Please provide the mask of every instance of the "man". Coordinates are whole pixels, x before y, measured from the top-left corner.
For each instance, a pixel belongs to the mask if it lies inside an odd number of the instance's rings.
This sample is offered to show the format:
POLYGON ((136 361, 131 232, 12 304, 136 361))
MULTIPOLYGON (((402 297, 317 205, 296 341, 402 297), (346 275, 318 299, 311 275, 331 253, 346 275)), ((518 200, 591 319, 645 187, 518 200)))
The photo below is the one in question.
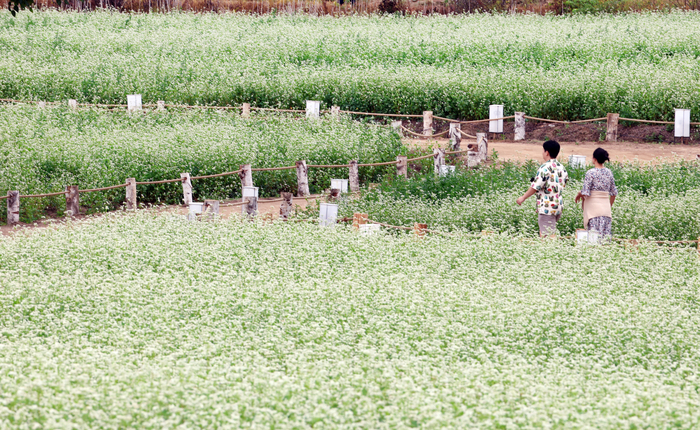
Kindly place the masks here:
POLYGON ((538 169, 537 174, 533 179, 531 185, 525 193, 517 199, 516 203, 520 205, 532 195, 537 194, 538 225, 539 225, 540 236, 554 235, 556 232, 556 225, 563 212, 563 198, 562 193, 568 179, 568 175, 563 165, 556 160, 560 150, 560 146, 558 142, 549 140, 543 143, 543 157, 544 163, 538 169))

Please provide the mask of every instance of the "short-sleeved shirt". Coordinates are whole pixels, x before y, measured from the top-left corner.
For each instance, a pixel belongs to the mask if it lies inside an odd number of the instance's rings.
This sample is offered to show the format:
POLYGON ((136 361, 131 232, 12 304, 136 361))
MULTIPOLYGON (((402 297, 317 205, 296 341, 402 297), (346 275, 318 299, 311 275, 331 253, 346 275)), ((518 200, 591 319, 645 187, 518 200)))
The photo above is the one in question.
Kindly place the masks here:
POLYGON ((538 168, 537 175, 535 176, 531 186, 537 193, 537 208, 539 214, 548 215, 560 215, 563 211, 563 199, 562 192, 568 179, 568 175, 563 165, 555 159, 553 159, 543 164, 538 168))
POLYGON ((598 191, 607 192, 612 196, 616 196, 618 193, 612 172, 607 168, 595 168, 588 170, 585 176, 581 194, 585 196, 590 196, 592 191, 598 191))

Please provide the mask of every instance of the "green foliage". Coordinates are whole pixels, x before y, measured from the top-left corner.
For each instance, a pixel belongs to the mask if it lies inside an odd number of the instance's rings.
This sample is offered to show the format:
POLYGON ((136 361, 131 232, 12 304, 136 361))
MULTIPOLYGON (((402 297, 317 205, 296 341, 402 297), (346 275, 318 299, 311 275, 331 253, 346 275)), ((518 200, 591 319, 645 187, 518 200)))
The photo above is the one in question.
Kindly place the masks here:
MULTIPOLYGON (((126 178, 133 177, 139 182, 178 178, 183 171, 195 176, 237 171, 243 163, 256 167, 292 166, 298 160, 306 160, 308 164, 344 164, 355 158, 361 163, 392 161, 403 151, 399 136, 389 128, 360 124, 346 118, 309 121, 282 115, 255 116, 247 121, 230 112, 190 111, 161 113, 149 111, 132 114, 99 110, 82 110, 73 112, 65 108, 38 109, 34 107, 0 106, 0 193, 12 189, 25 194, 38 194, 65 190, 66 185, 77 185, 82 189, 103 187, 125 183, 126 178)), ((240 197, 240 178, 236 175, 193 181, 194 199, 240 197)), ((296 170, 265 172, 254 172, 253 179, 262 197, 278 196, 281 191, 296 191, 296 170)), ((144 203, 181 203, 182 191, 179 183, 156 185, 138 185, 138 200, 144 203)), ((114 209, 124 201, 124 189, 81 194, 81 204, 90 211, 114 209)), ((66 200, 61 197, 39 199, 23 199, 21 213, 25 220, 34 219, 46 210, 62 212, 66 200)), ((329 187, 331 176, 347 177, 347 169, 309 169, 310 191, 319 192, 329 187)), ((386 172, 394 175, 395 167, 360 168, 362 182, 378 182, 386 172)))
POLYGON ((239 105, 246 101, 258 106, 303 108, 306 99, 320 100, 325 108, 335 105, 358 111, 419 114, 428 109, 441 116, 469 119, 488 117, 488 104, 504 104, 506 116, 518 110, 534 116, 570 120, 601 117, 612 111, 624 117, 672 121, 674 107, 690 108, 695 122, 700 120, 700 61, 700 12, 687 12, 604 15, 549 16, 485 14, 422 17, 389 15, 385 16, 317 17, 305 15, 258 16, 234 14, 122 14, 110 12, 39 12, 13 18, 8 14, 0 16, 0 97, 57 101, 73 98, 84 102, 124 103, 127 94, 142 93, 145 103, 163 100, 175 103, 218 105, 239 105))

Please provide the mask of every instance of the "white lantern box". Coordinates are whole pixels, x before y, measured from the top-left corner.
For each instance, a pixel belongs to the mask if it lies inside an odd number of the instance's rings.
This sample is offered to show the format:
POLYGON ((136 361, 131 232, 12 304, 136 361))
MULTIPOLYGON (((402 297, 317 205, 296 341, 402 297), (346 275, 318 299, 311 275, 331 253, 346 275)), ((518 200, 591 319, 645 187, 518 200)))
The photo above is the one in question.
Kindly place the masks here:
MULTIPOLYGON (((489 105, 489 119, 503 118, 503 105, 489 105)), ((500 120, 489 121, 489 132, 494 133, 503 133, 503 119, 498 119, 500 120)))
POLYGON ((331 189, 339 189, 341 193, 347 193, 348 191, 348 179, 331 179, 331 189))
POLYGON ((675 116, 674 137, 690 137, 690 109, 675 109, 675 116))
POLYGON ((319 225, 325 227, 335 227, 338 213, 338 204, 320 203, 319 225))
POLYGON ((127 95, 127 99, 128 111, 142 110, 142 98, 140 94, 135 94, 133 95, 127 95))
POLYGON ((189 212, 195 214, 201 214, 203 210, 203 207, 204 203, 202 202, 193 202, 189 204, 189 212))
POLYGON ((320 116, 320 101, 316 101, 308 100, 306 102, 306 119, 311 118, 318 119, 320 116))
POLYGON ((455 173, 456 169, 456 167, 451 165, 440 165, 439 168, 439 176, 444 177, 455 173))
POLYGON ((258 198, 259 196, 259 187, 246 186, 242 186, 242 196, 244 199, 248 197, 253 197, 258 198))
POLYGON ((569 163, 570 167, 575 168, 584 168, 586 165, 586 157, 582 155, 570 155, 569 158, 569 163))
POLYGON ((585 244, 592 244, 594 245, 599 243, 599 239, 600 237, 599 232, 595 230, 577 229, 576 232, 576 240, 578 245, 585 244))

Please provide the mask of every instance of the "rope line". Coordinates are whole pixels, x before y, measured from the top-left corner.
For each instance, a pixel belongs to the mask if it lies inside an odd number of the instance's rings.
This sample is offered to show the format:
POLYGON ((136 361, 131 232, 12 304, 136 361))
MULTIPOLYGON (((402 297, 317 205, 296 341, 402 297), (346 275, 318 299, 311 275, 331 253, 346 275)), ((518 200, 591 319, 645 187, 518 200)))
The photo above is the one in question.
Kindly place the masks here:
POLYGON ((514 114, 513 116, 509 116, 500 118, 486 119, 479 120, 465 121, 460 121, 460 124, 470 124, 487 122, 494 121, 511 119, 515 118, 514 114))
POLYGON ((405 160, 408 162, 421 160, 434 157, 434 154, 429 154, 427 155, 405 160))
MULTIPOLYGON (((283 166, 283 167, 263 168, 251 168, 251 171, 272 171, 283 170, 296 169, 296 166, 283 166)), ((308 166, 306 167, 310 167, 312 166, 308 166)))
POLYGON ((107 187, 90 189, 78 190, 79 193, 93 192, 102 191, 120 188, 126 187, 130 184, 118 184, 120 185, 111 186, 107 187))
POLYGON ((341 165, 307 165, 307 168, 346 168, 350 167, 350 164, 345 164, 341 165))
POLYGON ((233 175, 240 173, 243 169, 239 169, 239 170, 231 172, 219 173, 220 174, 204 175, 200 176, 190 177, 191 180, 196 179, 202 179, 219 177, 233 175))
POLYGON ((384 162, 374 163, 370 163, 358 164, 358 167, 364 167, 383 166, 394 165, 399 163, 399 161, 397 159, 396 161, 384 162))
POLYGON ((465 137, 473 139, 477 139, 477 136, 473 136, 464 132, 460 129, 459 131, 463 137, 465 137))
POLYGON ((418 137, 429 138, 439 137, 448 133, 450 131, 444 131, 440 133, 432 135, 428 135, 416 133, 407 128, 402 125, 401 124, 401 129, 413 135, 418 137))
POLYGON ((339 113, 353 114, 362 115, 379 116, 394 117, 417 118, 423 118, 423 115, 409 114, 395 114, 381 113, 359 112, 354 111, 340 110, 339 113))
POLYGON ((149 185, 162 184, 167 183, 180 182, 184 181, 184 178, 176 178, 178 179, 174 179, 164 180, 154 181, 136 182, 137 185, 149 185))
POLYGON ((56 196, 61 195, 65 195, 67 194, 66 190, 61 192, 49 193, 44 194, 28 195, 20 195, 19 198, 38 198, 56 196))

